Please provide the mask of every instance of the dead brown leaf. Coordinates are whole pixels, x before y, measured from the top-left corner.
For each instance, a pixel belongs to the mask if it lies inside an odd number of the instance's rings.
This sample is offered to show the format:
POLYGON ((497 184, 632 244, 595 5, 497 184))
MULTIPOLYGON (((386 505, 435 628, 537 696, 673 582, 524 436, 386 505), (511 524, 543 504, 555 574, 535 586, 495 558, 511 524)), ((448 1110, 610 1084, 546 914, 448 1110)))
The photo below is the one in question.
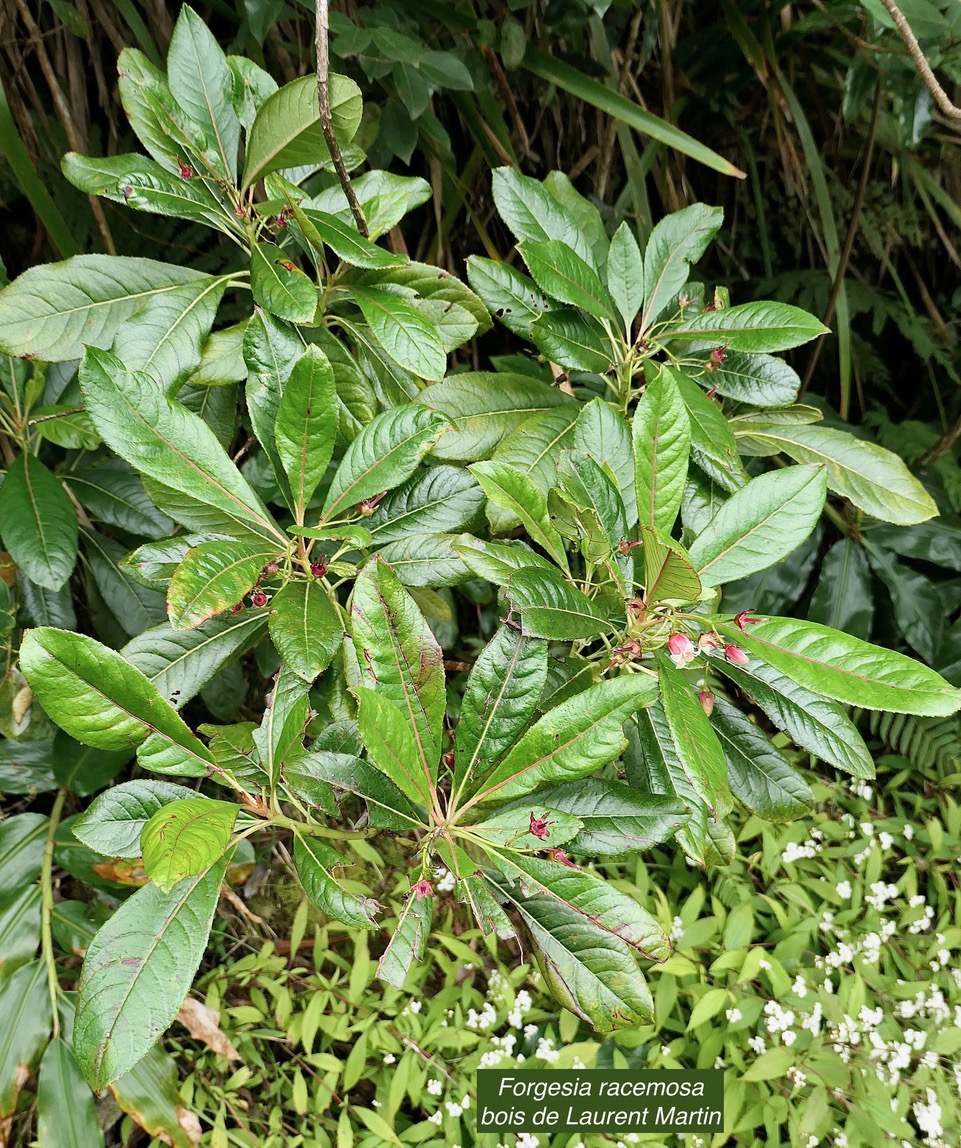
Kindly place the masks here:
POLYGON ((219 1014, 194 998, 187 997, 176 1018, 188 1031, 193 1038, 205 1044, 215 1052, 231 1060, 239 1059, 239 1054, 231 1042, 221 1030, 219 1024, 219 1014))

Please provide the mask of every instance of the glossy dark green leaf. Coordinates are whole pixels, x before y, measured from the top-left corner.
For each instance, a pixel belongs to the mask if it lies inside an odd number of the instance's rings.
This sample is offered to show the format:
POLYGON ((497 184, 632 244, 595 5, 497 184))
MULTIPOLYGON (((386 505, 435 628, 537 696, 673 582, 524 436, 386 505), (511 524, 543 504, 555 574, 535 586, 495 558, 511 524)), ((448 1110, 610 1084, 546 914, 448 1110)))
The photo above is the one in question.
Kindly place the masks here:
POLYGON ((938 665, 938 653, 944 628, 941 601, 936 585, 917 570, 898 561, 887 551, 876 547, 865 539, 864 549, 873 572, 886 587, 891 598, 897 623, 908 644, 929 664, 938 665))
POLYGON ((189 629, 200 625, 227 609, 241 603, 259 577, 264 566, 278 555, 277 549, 256 542, 216 541, 201 544, 189 550, 172 577, 167 594, 168 614, 171 625, 176 629, 189 629))
POLYGON ((644 254, 645 303, 640 322, 641 330, 647 329, 687 282, 690 265, 699 259, 720 227, 723 217, 722 209, 696 203, 665 217, 653 229, 644 254))
POLYGON ((795 743, 816 757, 856 777, 869 778, 874 776, 874 762, 860 734, 839 705, 799 685, 785 674, 756 658, 743 665, 735 665, 720 655, 713 655, 712 659, 720 672, 737 685, 765 714, 775 725, 787 732, 795 743))
POLYGON ((491 774, 484 780, 482 789, 471 802, 501 801, 531 793, 543 786, 586 776, 618 757, 626 744, 622 728, 629 716, 653 701, 657 693, 657 683, 647 676, 631 675, 601 682, 565 701, 546 713, 522 736, 491 774))
POLYGON ((809 619, 866 640, 870 635, 874 611, 874 603, 870 568, 863 546, 851 539, 841 539, 829 549, 822 562, 818 580, 808 612, 809 619))
POLYGON ((801 345, 829 331, 818 319, 799 308, 787 304, 769 301, 755 301, 731 307, 717 309, 694 316, 686 315, 679 326, 671 328, 669 336, 672 341, 682 339, 713 340, 726 349, 754 354, 784 351, 801 345))
POLYGON ((702 377, 701 382, 726 397, 758 407, 775 408, 787 406, 796 401, 801 381, 795 370, 781 359, 765 354, 747 354, 726 350, 722 363, 716 366, 712 360, 707 360, 712 369, 702 377))
POLYGON ((299 675, 307 681, 312 681, 329 666, 332 659, 341 646, 345 635, 344 623, 332 604, 327 590, 317 581, 301 579, 290 582, 275 595, 271 602, 270 631, 274 644, 286 663, 299 675))
POLYGON ((570 211, 553 196, 544 184, 509 167, 501 167, 494 170, 492 178, 492 193, 498 213, 517 238, 522 241, 559 241, 569 247, 590 265, 594 258, 586 237, 570 211))
POLYGON ((460 535, 453 548, 477 576, 492 582, 496 585, 506 585, 516 571, 535 566, 551 575, 556 575, 556 568, 522 541, 485 542, 468 535, 460 535))
POLYGON ((25 452, 18 455, 8 469, 0 493, 0 515, 2 519, 4 543, 17 565, 30 580, 45 588, 57 590, 68 580, 76 562, 78 535, 77 514, 60 481, 32 454, 25 452))
POLYGON ((715 696, 712 726, 723 748, 728 765, 728 780, 734 796, 751 811, 768 821, 786 821, 802 816, 814 806, 814 796, 810 788, 763 731, 738 709, 719 696, 715 696))
MULTIPOLYGON (((541 413, 523 421, 501 441, 490 460, 494 463, 505 463, 519 470, 533 481, 545 496, 557 484, 557 467, 564 450, 574 447, 574 424, 577 413, 575 408, 563 407, 541 413)), ((494 533, 503 533, 519 525, 520 521, 517 515, 493 503, 488 503, 487 515, 494 533)))
POLYGON ((407 405, 383 412, 364 428, 348 448, 332 480, 324 506, 324 519, 329 520, 342 515, 346 509, 374 496, 392 490, 410 477, 425 454, 433 447, 448 425, 445 417, 414 405, 407 405))
MULTIPOLYGON (((258 112, 248 135, 242 185, 244 191, 271 172, 292 166, 322 164, 330 159, 320 122, 316 79, 311 75, 302 77, 284 86, 266 99, 258 112)), ((334 133, 342 147, 351 142, 360 124, 362 109, 361 94, 355 83, 343 76, 330 75, 330 101, 334 133)))
POLYGON ((531 477, 518 467, 499 461, 474 463, 470 469, 479 482, 489 500, 501 509, 515 516, 525 527, 532 540, 542 547, 562 568, 567 569, 567 560, 562 539, 550 521, 545 494, 531 477))
POLYGON ((294 323, 309 323, 314 317, 318 303, 318 291, 316 283, 294 264, 287 253, 275 245, 267 243, 256 243, 251 250, 250 276, 253 298, 257 304, 278 317, 294 323))
POLYGON ((45 816, 35 813, 20 813, 5 819, 0 825, 0 907, 6 907, 19 895, 24 887, 32 884, 39 878, 47 832, 48 820, 45 816))
POLYGON ((701 594, 701 583, 693 564, 688 555, 680 546, 663 542, 648 525, 642 525, 640 529, 643 544, 644 586, 645 599, 649 604, 665 601, 671 601, 684 603, 697 601, 701 594))
POLYGON ((683 372, 661 366, 660 371, 671 373, 688 413, 691 431, 691 459, 715 483, 730 492, 736 491, 748 481, 748 476, 738 454, 737 443, 728 423, 716 402, 708 397, 698 385, 683 372))
POLYGON ((99 461, 96 465, 70 472, 67 478, 68 485, 93 519, 119 528, 129 533, 150 539, 165 539, 173 530, 173 522, 153 505, 144 490, 143 485, 135 470, 120 458, 109 457, 99 461))
POLYGON ((640 851, 667 840, 688 821, 690 815, 683 802, 672 797, 638 793, 622 782, 595 778, 587 778, 539 790, 538 797, 546 806, 574 815, 581 823, 582 827, 568 845, 569 851, 593 857, 621 856, 640 851))
POLYGON ((29 355, 48 362, 65 362, 83 357, 85 347, 105 349, 110 346, 121 323, 143 308, 149 298, 176 291, 181 285, 199 277, 192 268, 132 257, 81 254, 64 261, 30 268, 0 293, 0 347, 5 353, 17 356, 29 355))
POLYGON ((172 34, 167 61, 167 74, 172 93, 185 112, 200 126, 220 158, 224 168, 231 177, 236 177, 240 123, 233 106, 233 77, 224 54, 209 28, 191 8, 185 5, 181 10, 172 34))
POLYGON ((414 535, 462 530, 473 523, 483 507, 485 498, 475 479, 467 470, 451 466, 437 466, 416 474, 401 486, 389 493, 366 522, 373 544, 378 546, 414 535))
POLYGON ((577 370, 602 375, 610 369, 614 361, 614 352, 603 328, 596 320, 568 307, 562 307, 540 314, 530 324, 530 335, 538 349, 548 360, 568 370, 577 370))
POLYGON ((295 837, 293 856, 298 876, 308 897, 325 914, 354 928, 371 929, 376 928, 375 914, 380 907, 372 898, 350 892, 332 875, 331 869, 346 866, 349 861, 317 838, 299 834, 295 837))
POLYGON ((431 381, 442 380, 446 372, 447 352, 436 328, 420 310, 401 296, 382 288, 367 286, 351 285, 351 292, 373 333, 391 359, 416 376, 431 381))
POLYGON ((555 899, 537 895, 525 895, 519 887, 510 884, 504 879, 489 879, 496 894, 516 908, 530 932, 546 984, 559 1001, 597 1031, 602 1032, 625 1026, 652 1023, 654 1002, 629 947, 617 937, 599 929, 582 914, 555 899))
POLYGON ((5 1121, 15 1113, 20 1094, 38 1064, 51 1036, 52 1014, 46 964, 39 960, 22 966, 6 978, 0 991, 0 1119, 5 1121))
POLYGON ((503 262, 472 255, 466 261, 467 277, 472 288, 481 298, 488 309, 507 329, 520 336, 526 338, 530 336, 532 323, 540 314, 554 309, 554 305, 540 292, 534 282, 511 265, 503 262))
POLYGON ((826 495, 826 477, 823 467, 797 466, 760 475, 729 498, 691 546, 690 556, 703 584, 713 586, 748 576, 777 562, 789 554, 809 536, 820 517, 826 495))
POLYGON ((961 691, 952 687, 934 671, 905 655, 870 644, 851 636, 815 623, 788 618, 769 618, 751 627, 749 634, 743 634, 732 624, 722 624, 717 629, 729 641, 743 646, 749 656, 766 662, 809 690, 845 703, 863 707, 932 716, 947 716, 961 708, 961 691))
POLYGON ((134 635, 162 621, 165 615, 164 595, 144 586, 121 564, 126 555, 124 547, 112 539, 91 530, 83 529, 81 534, 86 562, 95 585, 105 603, 125 634, 134 635))
POLYGON ((444 434, 433 448, 433 456, 444 461, 469 462, 488 459, 505 436, 527 419, 558 406, 573 405, 577 401, 562 391, 529 376, 514 373, 468 372, 457 374, 422 391, 416 400, 446 417, 451 430, 444 434))
POLYGON ((58 783, 80 797, 88 796, 98 791, 111 782, 133 755, 132 749, 109 753, 103 750, 83 745, 59 731, 55 739, 53 755, 53 770, 58 783))
POLYGON ((304 208, 295 210, 295 216, 303 229, 305 219, 312 235, 305 228, 305 235, 313 246, 318 238, 322 244, 328 247, 344 262, 357 267, 374 270, 397 267, 407 262, 406 256, 398 255, 378 246, 359 234, 355 226, 346 225, 335 215, 304 208))
POLYGON ((554 568, 528 567, 510 575, 505 586, 512 615, 519 623, 524 636, 566 641, 596 637, 615 628, 614 624, 596 604, 554 568))
POLYGON ((41 908, 42 894, 39 885, 35 884, 23 888, 18 895, 0 910, 0 976, 4 977, 33 958, 41 944, 41 908))
POLYGON ((480 654, 469 676, 461 705, 455 740, 454 795, 469 781, 475 788, 511 747, 532 717, 547 678, 547 642, 525 637, 503 625, 480 654))
POLYGON ((275 430, 276 448, 289 480, 299 520, 326 471, 332 455, 338 423, 337 396, 333 368, 320 347, 309 346, 291 370, 280 400, 275 430))
POLYGON ((599 318, 613 320, 615 316, 614 305, 596 270, 565 243, 559 240, 527 241, 518 244, 518 248, 533 278, 540 288, 553 298, 578 308, 599 318))
POLYGON ((142 473, 194 500, 202 499, 236 527, 242 538, 251 534, 287 542, 263 504, 233 464, 206 423, 179 403, 169 402, 153 381, 139 374, 127 373, 115 357, 103 352, 88 350, 80 369, 81 383, 89 412, 106 443, 142 473))
POLYGON ((79 742, 114 752, 149 740, 155 753, 151 768, 191 776, 205 776, 212 757, 150 681, 120 655, 86 636, 42 627, 26 633, 21 650, 20 666, 41 705, 52 719, 79 742), (172 754, 173 762, 164 762, 164 753, 172 754))
POLYGON ((633 440, 635 464, 635 484, 639 522, 653 528, 656 532, 668 535, 673 527, 679 510, 686 480, 691 440, 690 421, 671 372, 662 369, 648 386, 633 415, 633 440))
POLYGON ((74 1034, 75 1054, 85 1078, 93 1088, 102 1089, 136 1065, 173 1021, 186 996, 205 950, 227 862, 224 858, 205 873, 187 878, 165 894, 156 884, 147 884, 126 901, 100 930, 88 948, 80 980, 74 1034))
POLYGON ((326 797, 331 786, 361 798, 367 805, 371 826, 402 831, 422 822, 403 793, 382 771, 351 753, 315 749, 310 752, 296 757, 282 769, 282 780, 291 793, 312 805, 321 805, 320 796, 326 797))
POLYGON ((633 322, 644 302, 645 287, 643 259, 632 231, 626 222, 622 222, 611 240, 607 263, 607 283, 609 292, 624 323, 626 331, 630 332, 633 322))
POLYGON ((424 588, 431 587, 435 588, 455 586, 471 579, 471 571, 455 548, 460 536, 455 534, 433 533, 412 535, 386 544, 380 549, 381 558, 390 565, 405 586, 424 588))

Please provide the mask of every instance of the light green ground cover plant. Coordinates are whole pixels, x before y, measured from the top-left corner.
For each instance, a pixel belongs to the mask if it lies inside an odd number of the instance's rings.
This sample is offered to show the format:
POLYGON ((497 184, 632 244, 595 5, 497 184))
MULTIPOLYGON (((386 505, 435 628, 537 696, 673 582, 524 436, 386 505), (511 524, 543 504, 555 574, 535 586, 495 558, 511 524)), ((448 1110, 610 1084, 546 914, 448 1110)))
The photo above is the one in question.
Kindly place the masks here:
POLYGON ((861 1148, 949 1145, 957 1135, 961 996, 957 966, 961 927, 952 873, 961 843, 961 809, 943 790, 955 767, 924 770, 929 796, 906 779, 918 773, 902 757, 881 758, 883 789, 861 782, 815 785, 816 807, 807 824, 776 825, 748 816, 737 817, 738 860, 706 879, 660 846, 645 860, 603 867, 610 880, 648 905, 673 937, 675 953, 653 971, 655 1014, 652 1023, 601 1038, 552 1001, 534 967, 503 962, 476 930, 452 936, 448 928, 458 910, 450 876, 440 886, 436 939, 407 982, 414 995, 378 983, 367 933, 353 931, 348 944, 331 943, 330 927, 311 925, 302 909, 291 942, 299 962, 274 954, 273 945, 208 973, 196 986, 240 1054, 233 1062, 170 1034, 180 1055, 192 1048, 181 1101, 202 1115, 210 1148, 234 1144, 302 1148, 390 1143, 435 1145, 508 1144, 562 1148, 634 1143, 661 1148, 772 1144, 861 1148), (476 1129, 475 1074, 478 1067, 722 1068, 726 1074, 726 1130, 718 1135, 495 1135, 476 1129))
MULTIPOLYGON (((846 706, 937 717, 956 712, 960 693, 923 664, 819 623, 724 610, 722 587, 787 558, 820 522, 828 493, 896 526, 927 521, 937 507, 896 455, 820 422, 820 411, 797 402, 798 376, 778 357, 825 331, 809 314, 781 303, 737 303, 690 280, 690 270, 722 225, 721 211, 697 203, 659 222, 643 251, 626 223, 609 238, 598 212, 557 172, 541 184, 505 168, 494 173, 494 198, 530 276, 511 263, 472 258, 466 284, 375 242, 427 196, 425 183, 372 170, 356 178, 354 206, 333 179, 312 76, 279 87, 251 61, 225 56, 197 15, 185 7, 175 28, 166 74, 135 51, 121 57, 120 94, 148 156, 65 157, 64 170, 83 191, 211 226, 234 242, 238 257, 218 275, 135 257, 82 256, 30 269, 0 294, 0 346, 8 356, 6 416, 20 449, 0 490, 0 527, 30 603, 68 587, 81 534, 123 580, 102 594, 124 635, 101 628, 100 641, 34 606, 19 648, 23 717, 37 732, 14 752, 56 796, 50 818, 30 812, 5 822, 13 867, 4 923, 17 936, 7 989, 37 1009, 10 1062, 32 1067, 62 1025, 52 868, 64 836, 83 845, 88 870, 142 884, 86 944, 71 1038, 81 1071, 94 1089, 114 1085, 136 1067, 179 1010, 203 957, 228 865, 246 842, 284 834, 299 881, 319 910, 353 928, 380 929, 374 877, 383 864, 404 877, 389 941, 378 954, 376 976, 399 991, 428 947, 437 899, 433 873, 442 864, 482 935, 529 944, 544 985, 566 1009, 598 1032, 649 1025, 657 1007, 638 962, 667 961, 672 947, 663 922, 586 862, 633 854, 669 839, 698 867, 730 862, 738 850, 728 815, 737 803, 773 822, 806 814, 812 789, 768 735, 777 728, 816 759, 864 780, 874 763, 846 706), (50 377, 67 383, 49 421, 69 420, 113 485, 82 484, 71 454, 55 474, 41 461, 36 409, 50 377), (222 695, 244 691, 221 676, 250 650, 269 685, 236 721, 204 722, 188 706, 219 676, 222 695), (537 350, 500 358, 497 371, 448 370, 448 357, 491 323, 488 311, 537 350), (442 642, 459 607, 492 604, 463 688, 451 689, 442 642), (62 823, 69 794, 92 795, 134 756, 143 775, 105 790, 77 819, 62 823), (244 439, 231 455, 237 392, 218 404, 211 396, 244 382, 244 439), (61 748, 50 787, 36 748, 56 725, 61 748), (98 543, 77 487, 120 539, 98 543)), ((361 94, 347 79, 330 77, 332 147, 357 166, 361 94)), ((24 1074, 1 1097, 0 1117, 13 1113, 24 1074)))

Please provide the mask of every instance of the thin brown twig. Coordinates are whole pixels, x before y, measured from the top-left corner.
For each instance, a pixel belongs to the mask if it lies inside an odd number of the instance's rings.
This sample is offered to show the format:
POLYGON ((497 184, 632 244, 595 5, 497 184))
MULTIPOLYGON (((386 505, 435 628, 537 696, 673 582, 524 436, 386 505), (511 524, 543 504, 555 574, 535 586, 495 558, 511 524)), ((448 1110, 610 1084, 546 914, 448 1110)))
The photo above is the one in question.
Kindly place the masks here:
POLYGON ((894 0, 880 0, 893 20, 902 39, 925 85, 943 114, 954 120, 961 120, 961 108, 954 104, 938 81, 929 62, 926 57, 905 16, 894 0))
POLYGON ((329 0, 316 0, 316 35, 317 81, 320 119, 325 140, 339 181, 346 197, 359 231, 366 238, 370 235, 364 212, 353 188, 333 127, 330 97, 329 20, 329 0))

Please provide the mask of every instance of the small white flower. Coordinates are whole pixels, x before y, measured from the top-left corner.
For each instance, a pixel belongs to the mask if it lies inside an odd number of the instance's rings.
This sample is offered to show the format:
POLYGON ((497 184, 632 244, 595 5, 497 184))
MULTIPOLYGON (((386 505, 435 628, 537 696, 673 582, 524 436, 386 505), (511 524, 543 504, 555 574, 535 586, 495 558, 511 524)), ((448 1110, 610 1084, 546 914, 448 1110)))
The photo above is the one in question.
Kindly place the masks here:
POLYGON ((732 1024, 736 1023, 742 1019, 742 1014, 737 1007, 726 1009, 726 1019, 732 1024))
POLYGON ((434 1079, 427 1082, 426 1088, 428 1093, 434 1096, 440 1096, 443 1091, 443 1084, 441 1080, 437 1079, 434 1079))
POLYGON ((383 1058, 383 1064, 388 1065, 394 1064, 396 1061, 396 1057, 391 1053, 387 1053, 383 1058))
POLYGON ((836 888, 838 895, 844 900, 850 900, 852 893, 852 887, 849 880, 844 880, 839 882, 836 888))

